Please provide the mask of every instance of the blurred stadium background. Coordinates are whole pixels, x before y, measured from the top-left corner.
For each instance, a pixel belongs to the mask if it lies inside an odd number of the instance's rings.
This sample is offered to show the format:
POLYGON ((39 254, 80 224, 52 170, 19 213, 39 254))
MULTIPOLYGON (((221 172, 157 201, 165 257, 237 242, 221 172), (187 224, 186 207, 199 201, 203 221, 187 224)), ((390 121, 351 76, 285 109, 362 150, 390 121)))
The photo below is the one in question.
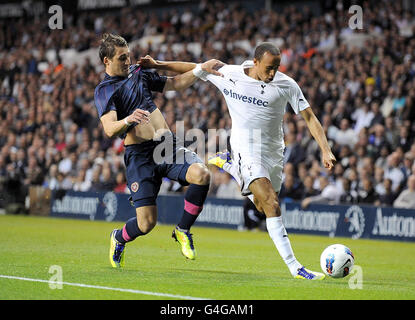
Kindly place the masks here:
MULTIPOLYGON (((9 1, 0 3, 0 210, 4 213, 49 213, 51 192, 67 191, 128 193, 124 176, 122 140, 106 138, 94 107, 93 93, 104 72, 96 51, 103 32, 119 33, 129 41, 133 62, 147 53, 159 60, 175 60, 199 62, 212 58, 236 65, 249 58, 257 43, 271 40, 282 49, 281 70, 297 81, 324 127, 338 161, 333 172, 328 174, 321 166, 318 146, 311 136, 303 120, 287 109, 284 125, 287 149, 285 155, 284 182, 280 197, 282 202, 299 204, 304 209, 315 203, 404 208, 415 209, 415 32, 414 1, 274 1, 270 0, 222 1, 114 0, 100 1, 9 1), (348 25, 352 15, 348 10, 355 3, 363 9, 363 29, 353 29, 348 25), (63 29, 51 29, 48 23, 54 12, 47 12, 52 5, 61 6, 63 15, 63 29)), ((198 128, 207 133, 207 129, 223 129, 218 137, 206 141, 206 146, 228 139, 231 121, 224 101, 217 89, 207 83, 198 82, 186 91, 155 95, 156 103, 165 116, 171 129, 175 131, 178 121, 182 121, 185 129, 198 128)), ((212 168, 213 181, 208 196, 242 200, 236 183, 227 173, 212 168)), ((183 194, 183 187, 165 178, 160 194, 183 194)), ((251 208, 250 215, 246 215, 245 228, 255 228, 259 218, 251 208)), ((413 220, 408 233, 414 233, 413 220)))

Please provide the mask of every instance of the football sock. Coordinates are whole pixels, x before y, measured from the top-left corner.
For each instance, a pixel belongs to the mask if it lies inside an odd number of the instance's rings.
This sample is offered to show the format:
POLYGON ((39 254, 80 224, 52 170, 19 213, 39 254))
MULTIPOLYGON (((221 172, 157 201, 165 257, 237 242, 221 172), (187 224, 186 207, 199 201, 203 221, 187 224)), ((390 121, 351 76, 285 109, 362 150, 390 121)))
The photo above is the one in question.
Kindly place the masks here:
POLYGON ((185 195, 184 206, 184 211, 181 219, 178 225, 179 228, 183 230, 189 230, 196 220, 201 211, 202 211, 204 202, 207 196, 209 189, 209 184, 205 185, 201 185, 191 184, 188 188, 185 195))
POLYGON ((302 267, 295 257, 289 240, 284 226, 282 222, 282 217, 281 216, 277 217, 271 217, 266 219, 266 224, 268 232, 284 262, 285 262, 290 271, 293 276, 295 276, 297 272, 297 269, 302 267))
POLYGON ((118 242, 124 244, 127 242, 133 241, 136 238, 140 236, 145 235, 145 233, 140 230, 138 226, 137 219, 136 217, 129 219, 123 227, 122 229, 116 231, 115 238, 118 242))

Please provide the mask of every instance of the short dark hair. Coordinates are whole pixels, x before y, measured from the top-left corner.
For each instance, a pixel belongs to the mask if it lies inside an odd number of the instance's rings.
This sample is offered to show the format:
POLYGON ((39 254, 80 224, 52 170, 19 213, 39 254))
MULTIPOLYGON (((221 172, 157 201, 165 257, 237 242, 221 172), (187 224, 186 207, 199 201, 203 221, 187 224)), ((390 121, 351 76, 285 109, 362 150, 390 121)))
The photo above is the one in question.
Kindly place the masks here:
POLYGON ((99 56, 102 62, 104 62, 104 57, 106 57, 112 59, 114 56, 116 51, 115 47, 124 47, 128 46, 128 44, 126 40, 122 37, 118 35, 108 33, 104 33, 102 39, 99 49, 99 56))
POLYGON ((268 52, 273 55, 279 55, 281 54, 280 49, 270 42, 264 42, 262 43, 256 47, 254 55, 254 58, 260 61, 265 53, 268 52))

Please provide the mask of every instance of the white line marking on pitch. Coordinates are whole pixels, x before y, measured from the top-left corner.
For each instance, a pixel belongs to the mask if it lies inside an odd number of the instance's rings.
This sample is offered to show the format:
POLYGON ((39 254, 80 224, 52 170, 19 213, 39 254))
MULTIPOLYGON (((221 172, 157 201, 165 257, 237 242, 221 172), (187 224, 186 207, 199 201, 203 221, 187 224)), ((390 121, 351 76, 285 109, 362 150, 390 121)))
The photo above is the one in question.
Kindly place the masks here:
POLYGON ((115 291, 131 293, 147 295, 172 298, 190 300, 209 300, 211 299, 188 296, 177 295, 165 293, 162 293, 146 291, 130 289, 119 288, 100 286, 84 284, 76 283, 62 282, 58 282, 40 279, 36 279, 4 275, 0 275, 0 279, 1 278, 26 281, 37 282, 48 283, 52 283, 55 285, 63 285, 79 287, 97 289, 115 291))

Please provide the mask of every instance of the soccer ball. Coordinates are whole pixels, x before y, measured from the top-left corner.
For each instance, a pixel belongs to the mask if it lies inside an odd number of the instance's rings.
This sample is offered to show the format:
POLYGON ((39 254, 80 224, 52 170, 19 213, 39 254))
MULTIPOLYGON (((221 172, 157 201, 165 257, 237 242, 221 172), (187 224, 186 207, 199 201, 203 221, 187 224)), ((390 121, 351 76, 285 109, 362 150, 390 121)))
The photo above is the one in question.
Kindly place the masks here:
POLYGON ((341 244, 334 244, 327 247, 322 253, 320 259, 321 268, 325 274, 333 278, 342 278, 347 276, 350 272, 354 264, 354 256, 349 248, 341 244))

